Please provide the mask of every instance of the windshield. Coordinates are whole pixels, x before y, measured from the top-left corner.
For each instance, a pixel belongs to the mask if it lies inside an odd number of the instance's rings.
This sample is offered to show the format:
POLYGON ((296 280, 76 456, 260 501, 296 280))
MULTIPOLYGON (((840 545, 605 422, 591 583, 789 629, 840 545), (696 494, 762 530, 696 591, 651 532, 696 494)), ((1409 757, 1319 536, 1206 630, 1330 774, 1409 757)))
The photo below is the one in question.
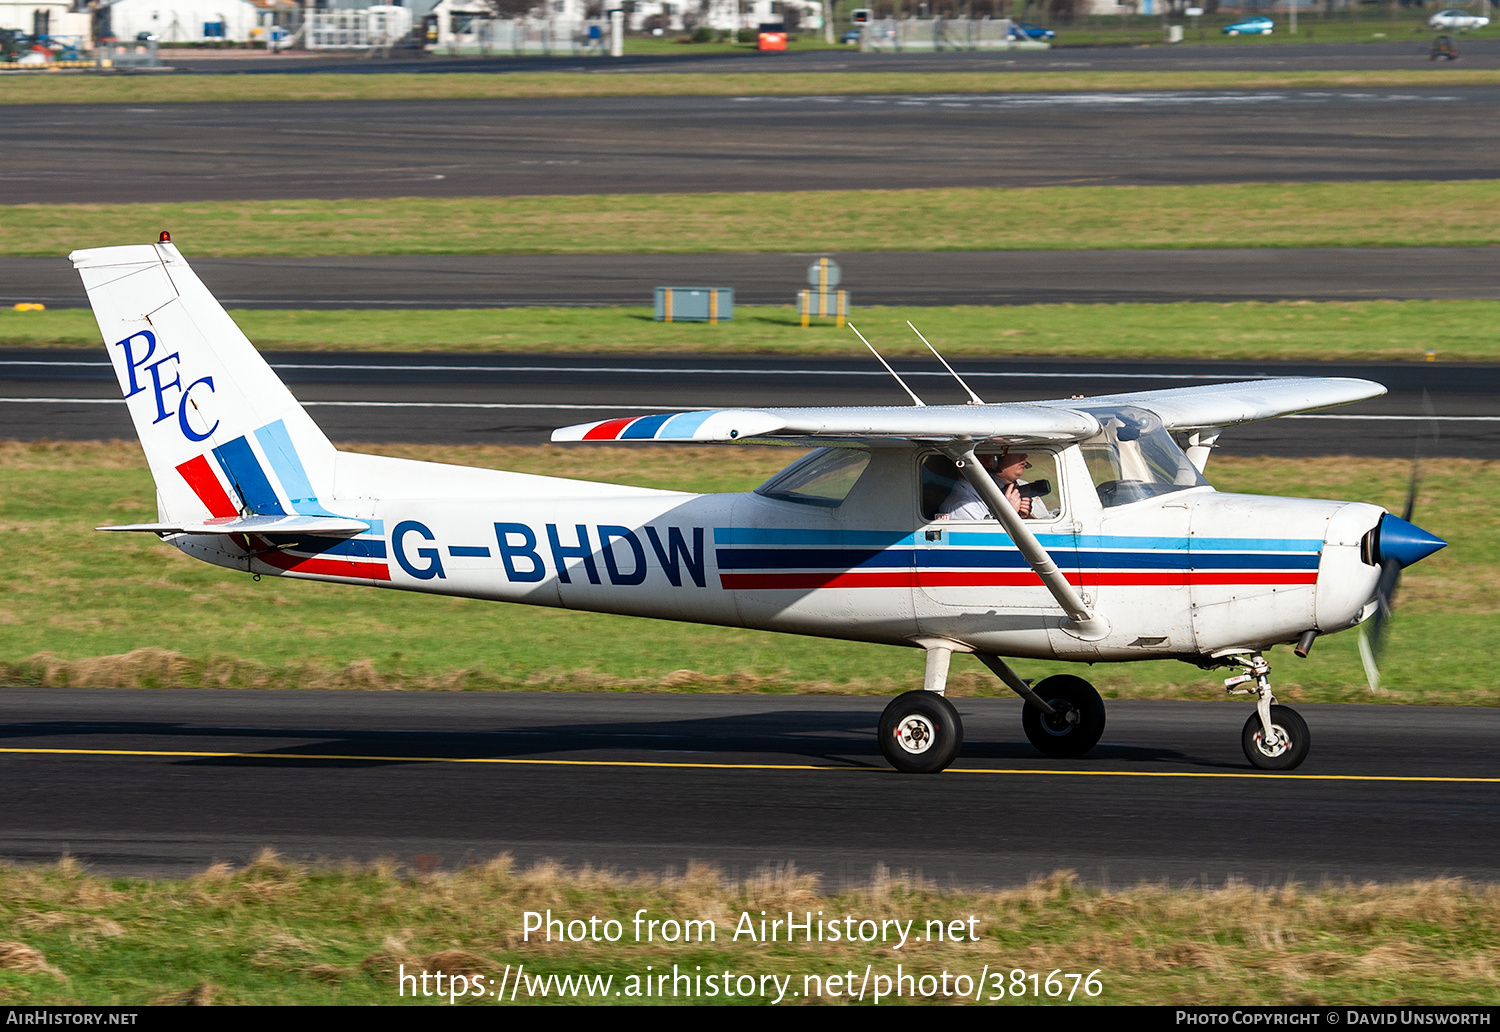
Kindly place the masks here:
POLYGON ((1080 447, 1102 505, 1106 507, 1118 506, 1160 495, 1208 485, 1155 415, 1139 407, 1087 408, 1100 422, 1102 432, 1080 443, 1080 447))
POLYGON ((756 494, 780 500, 826 507, 837 507, 846 499, 871 459, 867 451, 848 448, 823 448, 815 451, 780 472, 756 489, 756 494))

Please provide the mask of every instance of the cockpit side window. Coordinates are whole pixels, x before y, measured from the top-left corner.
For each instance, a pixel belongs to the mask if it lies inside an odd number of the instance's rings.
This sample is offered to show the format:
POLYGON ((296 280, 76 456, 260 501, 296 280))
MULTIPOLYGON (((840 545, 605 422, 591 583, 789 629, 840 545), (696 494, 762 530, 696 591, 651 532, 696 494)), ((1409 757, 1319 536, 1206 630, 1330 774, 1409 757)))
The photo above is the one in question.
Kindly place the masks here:
POLYGON ((784 501, 832 508, 841 505, 851 492, 870 462, 870 455, 866 450, 850 448, 823 448, 815 451, 780 472, 756 489, 755 494, 784 501))
POLYGON ((1178 446, 1156 415, 1143 409, 1124 406, 1116 408, 1088 410, 1100 421, 1102 432, 1080 443, 1080 448, 1102 505, 1107 508, 1196 487, 1207 486, 1207 482, 1178 446))
MULTIPOLYGON (((921 515, 924 522, 951 520, 987 521, 994 519, 952 461, 944 455, 928 455, 922 459, 920 493, 921 515)), ((1057 456, 1050 452, 1032 450, 1024 455, 1026 464, 1015 480, 1020 493, 1030 499, 1028 519, 1038 520, 1054 518, 1060 514, 1062 506, 1058 485, 1057 456)), ((983 465, 998 453, 997 449, 980 449, 977 453, 983 465)), ((1019 454, 1021 448, 1009 450, 1019 454)))

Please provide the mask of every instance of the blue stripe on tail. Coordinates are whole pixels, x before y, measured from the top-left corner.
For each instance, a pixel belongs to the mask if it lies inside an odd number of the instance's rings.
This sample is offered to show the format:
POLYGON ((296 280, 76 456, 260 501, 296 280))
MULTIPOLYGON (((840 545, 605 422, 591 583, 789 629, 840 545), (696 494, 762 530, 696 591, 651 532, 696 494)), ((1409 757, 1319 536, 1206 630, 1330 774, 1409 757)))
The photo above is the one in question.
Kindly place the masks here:
POLYGON ((252 513, 259 515, 287 515, 246 438, 242 436, 214 449, 213 454, 244 503, 252 513))

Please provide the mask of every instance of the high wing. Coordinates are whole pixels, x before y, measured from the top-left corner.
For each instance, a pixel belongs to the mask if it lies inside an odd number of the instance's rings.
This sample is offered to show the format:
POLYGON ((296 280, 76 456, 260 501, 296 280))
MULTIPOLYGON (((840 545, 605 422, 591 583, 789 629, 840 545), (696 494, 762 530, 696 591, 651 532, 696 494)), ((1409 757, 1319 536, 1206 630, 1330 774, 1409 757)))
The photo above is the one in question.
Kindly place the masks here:
POLYGON ((552 436, 553 442, 610 441, 783 441, 792 443, 853 444, 883 439, 934 441, 967 439, 998 441, 1013 445, 1084 440, 1100 431, 1095 409, 1134 406, 1154 412, 1171 431, 1226 426, 1381 396, 1386 388, 1371 381, 1348 378, 1281 378, 1100 396, 1087 399, 1057 399, 1023 404, 706 410, 609 419, 557 429, 552 436))
POLYGON ((1094 397, 1082 402, 1076 399, 1045 401, 1037 405, 1062 409, 1130 406, 1143 408, 1157 415, 1170 432, 1223 427, 1321 408, 1351 403, 1385 395, 1386 387, 1373 381, 1351 378, 1318 377, 1314 378, 1279 378, 1128 393, 1094 397))
POLYGON ((710 410, 619 418, 572 426, 553 431, 553 442, 604 441, 767 441, 849 443, 878 439, 945 440, 957 438, 1002 440, 1008 443, 1072 441, 1092 436, 1100 426, 1090 414, 1029 404, 1006 404, 980 406, 840 407, 710 410))

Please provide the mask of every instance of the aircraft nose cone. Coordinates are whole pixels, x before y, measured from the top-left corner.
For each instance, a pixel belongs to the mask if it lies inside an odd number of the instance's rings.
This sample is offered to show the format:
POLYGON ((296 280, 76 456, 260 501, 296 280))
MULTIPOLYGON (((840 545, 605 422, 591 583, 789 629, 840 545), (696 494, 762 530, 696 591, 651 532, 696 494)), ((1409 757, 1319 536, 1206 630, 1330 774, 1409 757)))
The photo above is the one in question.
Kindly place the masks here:
POLYGON ((1394 515, 1386 514, 1379 523, 1379 558, 1382 563, 1388 559, 1396 561, 1402 567, 1410 566, 1446 546, 1447 542, 1424 530, 1394 515))

